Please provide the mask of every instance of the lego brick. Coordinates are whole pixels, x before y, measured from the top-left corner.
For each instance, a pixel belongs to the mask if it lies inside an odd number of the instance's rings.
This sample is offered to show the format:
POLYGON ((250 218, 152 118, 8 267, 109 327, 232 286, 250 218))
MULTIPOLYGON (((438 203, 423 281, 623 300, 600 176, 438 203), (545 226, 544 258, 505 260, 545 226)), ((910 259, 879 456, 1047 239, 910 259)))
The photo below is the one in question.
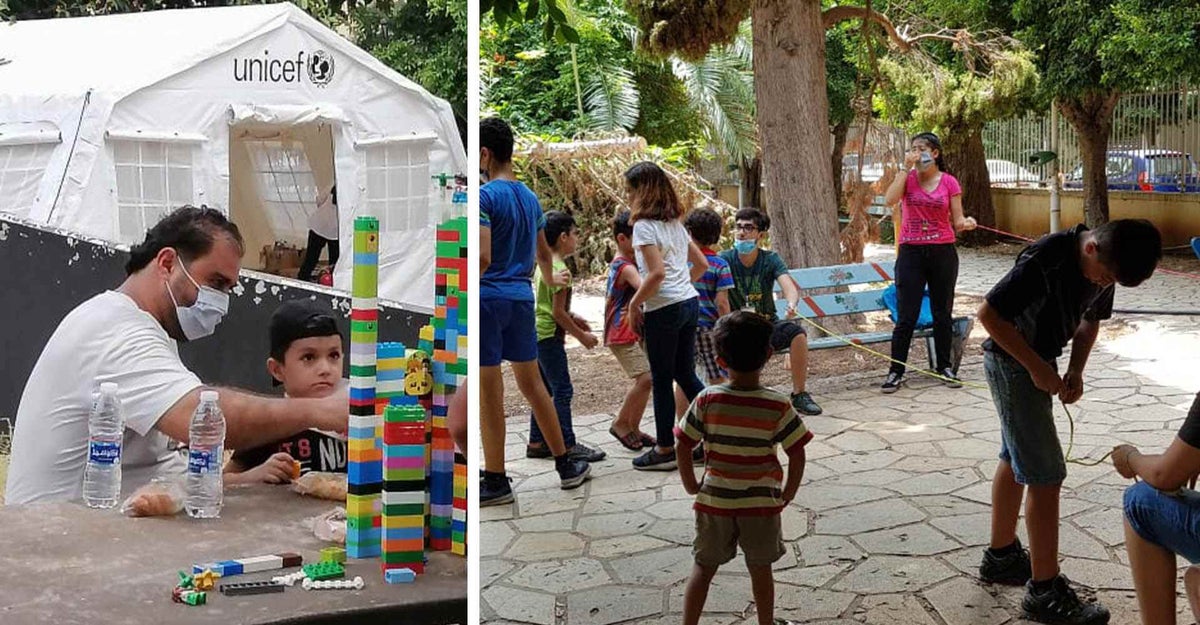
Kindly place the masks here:
POLYGON ((217 562, 216 565, 221 569, 220 576, 225 577, 243 573, 243 568, 241 562, 231 560, 217 562))
POLYGON ((283 560, 281 556, 275 555, 266 555, 249 558, 240 559, 243 573, 258 572, 283 568, 283 560))
POLYGON ((387 569, 384 575, 386 583, 390 584, 405 583, 410 583, 414 581, 416 577, 416 573, 411 568, 387 569))
POLYGON ((409 491, 403 492, 383 491, 379 499, 383 505, 394 505, 415 504, 424 505, 425 501, 425 495, 424 491, 409 491))
POLYGON ((406 552, 404 553, 392 553, 384 554, 381 558, 385 563, 394 564, 398 564, 419 563, 423 565, 425 558, 423 552, 406 552))
POLYGON ((317 562, 319 563, 304 565, 303 570, 307 578, 315 581, 327 579, 340 578, 345 576, 345 568, 341 563, 335 562, 317 562))
POLYGON ((415 539, 393 540, 389 540, 385 537, 381 542, 382 548, 384 554, 413 552, 423 552, 425 545, 424 536, 415 539))
POLYGON ((371 544, 347 544, 347 558, 359 559, 379 557, 381 554, 381 548, 378 542, 371 544))
POLYGON ((346 560, 346 553, 345 549, 337 547, 326 547, 321 550, 321 561, 328 561, 342 563, 344 564, 346 560))
POLYGON ((401 540, 424 539, 425 535, 425 526, 423 525, 415 525, 411 527, 387 527, 382 529, 381 539, 385 541, 392 540, 401 540))
POLYGON ((284 585, 280 583, 272 581, 258 581, 252 582, 220 584, 219 589, 221 593, 230 596, 252 595, 284 592, 284 585))
POLYGON ((411 522, 404 519, 410 516, 422 516, 425 512, 425 504, 396 504, 388 505, 384 504, 382 511, 383 527, 404 527, 411 522))
POLYGON ((378 317, 378 312, 377 308, 366 308, 364 309, 352 308, 351 313, 351 321, 377 321, 378 317))

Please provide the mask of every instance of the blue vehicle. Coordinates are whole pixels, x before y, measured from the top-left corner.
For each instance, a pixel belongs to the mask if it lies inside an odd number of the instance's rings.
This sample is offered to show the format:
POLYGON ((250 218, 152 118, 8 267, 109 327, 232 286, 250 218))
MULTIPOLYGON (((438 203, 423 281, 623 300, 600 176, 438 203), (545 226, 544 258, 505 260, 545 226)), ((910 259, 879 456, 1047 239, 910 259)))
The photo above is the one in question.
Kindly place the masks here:
MULTIPOLYGON (((1171 150, 1153 149, 1113 149, 1107 153, 1107 189, 1114 190, 1179 193, 1191 193, 1200 192, 1200 170, 1190 154, 1171 150)), ((1063 185, 1064 189, 1083 189, 1083 173, 1081 164, 1066 178, 1063 185)))

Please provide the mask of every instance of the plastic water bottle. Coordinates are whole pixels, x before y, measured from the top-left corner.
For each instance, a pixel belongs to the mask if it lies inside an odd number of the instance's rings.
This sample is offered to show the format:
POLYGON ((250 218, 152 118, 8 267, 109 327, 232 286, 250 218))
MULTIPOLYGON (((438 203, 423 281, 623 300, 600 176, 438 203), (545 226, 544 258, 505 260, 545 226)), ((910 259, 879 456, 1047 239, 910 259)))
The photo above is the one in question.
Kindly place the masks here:
POLYGON ((199 404, 191 419, 189 431, 189 450, 185 508, 189 516, 196 518, 219 518, 223 500, 223 488, 222 469, 226 424, 218 403, 218 392, 210 390, 201 391, 199 404))
POLYGON ((112 508, 118 503, 121 487, 121 458, 124 424, 117 392, 118 384, 108 382, 101 384, 99 393, 95 396, 89 416, 89 449, 83 484, 83 501, 89 508, 112 508))

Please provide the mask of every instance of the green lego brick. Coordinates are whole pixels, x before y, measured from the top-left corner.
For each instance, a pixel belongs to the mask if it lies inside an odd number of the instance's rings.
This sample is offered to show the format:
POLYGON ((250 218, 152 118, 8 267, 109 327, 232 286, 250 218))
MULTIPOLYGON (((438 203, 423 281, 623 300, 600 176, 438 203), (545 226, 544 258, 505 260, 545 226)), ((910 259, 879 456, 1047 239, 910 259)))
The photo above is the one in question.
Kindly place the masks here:
POLYGON ((346 560, 346 553, 345 549, 338 547, 326 547, 321 550, 321 562, 336 562, 342 564, 344 564, 346 560))
POLYGON ((371 377, 376 376, 377 372, 376 366, 372 365, 367 366, 363 365, 350 365, 350 375, 354 377, 371 377))
POLYGON ((425 508, 425 504, 384 504, 383 509, 384 516, 407 516, 420 515, 424 514, 425 508))
POLYGON ((405 406, 388 406, 384 411, 383 419, 385 423, 424 423, 426 419, 425 409, 418 405, 407 405, 405 406))
POLYGON ((318 563, 305 565, 302 568, 307 578, 315 581, 336 578, 341 578, 345 576, 345 568, 340 562, 319 562, 318 563))
POLYGON ((361 516, 347 516, 347 529, 368 529, 372 528, 374 524, 373 521, 374 517, 365 515, 361 516))
POLYGON ((418 552, 382 553, 381 560, 385 563, 391 564, 398 563, 413 563, 424 562, 424 551, 418 552))

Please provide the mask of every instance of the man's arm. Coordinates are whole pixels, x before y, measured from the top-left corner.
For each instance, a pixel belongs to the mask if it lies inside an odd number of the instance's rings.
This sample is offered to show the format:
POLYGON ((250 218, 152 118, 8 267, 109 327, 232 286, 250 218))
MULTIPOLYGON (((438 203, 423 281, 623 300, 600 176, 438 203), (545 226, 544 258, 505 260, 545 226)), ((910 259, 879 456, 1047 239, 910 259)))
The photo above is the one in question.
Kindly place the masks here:
POLYGON ((800 292, 797 284, 790 274, 785 272, 778 276, 777 281, 781 288, 788 305, 786 313, 787 318, 795 317, 800 296, 800 292))
POLYGON ((977 311, 978 318, 993 340, 1008 354, 1017 360, 1030 374, 1036 386, 1046 392, 1056 396, 1062 389, 1064 383, 1051 366, 1040 357, 1025 340, 1014 324, 1003 318, 986 300, 977 311))
MULTIPOLYGON (((330 431, 346 431, 348 427, 348 396, 345 390, 321 399, 272 398, 258 396, 228 388, 219 388, 219 404, 226 421, 226 446, 233 449, 252 448, 283 439, 309 428, 315 428, 330 431)), ((202 389, 197 388, 183 396, 157 421, 155 428, 176 441, 188 442, 191 417, 199 403, 199 395, 202 389)))
POLYGON ((491 264, 492 256, 492 247, 490 227, 484 226, 480 226, 480 233, 479 257, 480 265, 480 275, 483 275, 491 264))
POLYGON ((806 462, 806 453, 804 445, 795 445, 788 455, 789 461, 786 480, 781 496, 785 504, 789 504, 794 500, 804 473, 806 462))

